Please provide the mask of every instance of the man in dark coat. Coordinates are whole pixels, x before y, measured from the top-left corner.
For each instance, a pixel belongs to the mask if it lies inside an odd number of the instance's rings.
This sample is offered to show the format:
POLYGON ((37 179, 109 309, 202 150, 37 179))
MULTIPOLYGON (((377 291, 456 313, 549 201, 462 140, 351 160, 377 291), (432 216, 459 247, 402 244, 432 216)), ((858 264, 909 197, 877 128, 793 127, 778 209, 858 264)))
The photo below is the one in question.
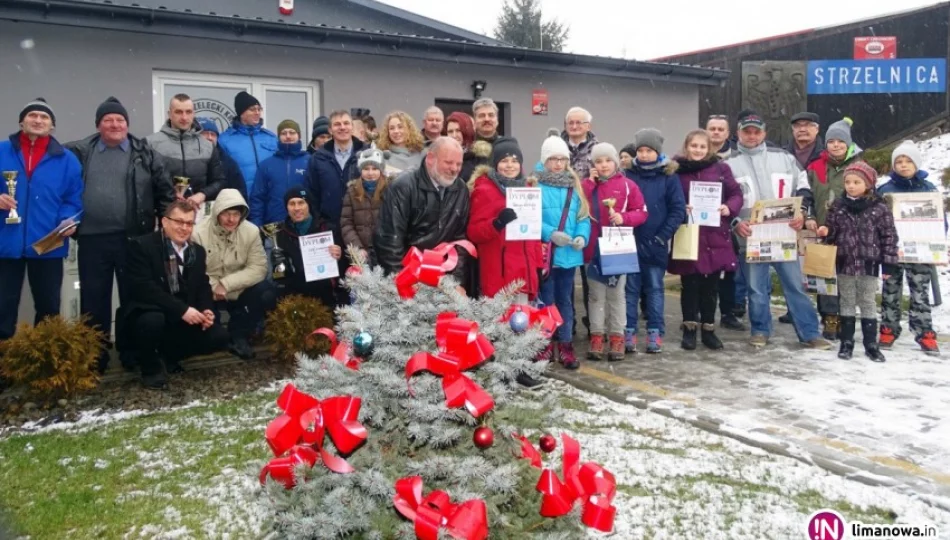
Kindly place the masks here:
POLYGON ((339 225, 346 185, 351 180, 359 176, 357 165, 358 156, 364 145, 362 141, 353 137, 352 118, 347 111, 333 111, 329 118, 332 139, 312 155, 309 166, 310 193, 315 198, 313 212, 322 216, 335 226, 339 225))
POLYGON ((168 383, 159 358, 159 351, 164 355, 167 373, 181 372, 180 361, 193 354, 207 354, 227 347, 229 335, 214 316, 212 291, 206 271, 206 252, 202 246, 188 241, 194 227, 195 213, 188 201, 176 201, 167 208, 162 219, 162 230, 131 240, 129 247, 128 277, 131 287, 130 302, 122 307, 122 330, 119 345, 121 349, 132 348, 136 350, 144 385, 151 389, 164 389, 168 383))
MULTIPOLYGON (((402 270, 402 260, 412 246, 422 250, 434 248, 444 242, 450 242, 465 239, 470 206, 469 191, 464 181, 458 177, 462 161, 462 149, 458 142, 448 137, 440 137, 430 147, 422 167, 404 172, 389 187, 380 211, 378 223, 373 242, 378 261, 386 273, 393 273, 402 270)), ((467 252, 458 249, 460 255, 458 264, 453 274, 463 286, 467 284, 467 252)))

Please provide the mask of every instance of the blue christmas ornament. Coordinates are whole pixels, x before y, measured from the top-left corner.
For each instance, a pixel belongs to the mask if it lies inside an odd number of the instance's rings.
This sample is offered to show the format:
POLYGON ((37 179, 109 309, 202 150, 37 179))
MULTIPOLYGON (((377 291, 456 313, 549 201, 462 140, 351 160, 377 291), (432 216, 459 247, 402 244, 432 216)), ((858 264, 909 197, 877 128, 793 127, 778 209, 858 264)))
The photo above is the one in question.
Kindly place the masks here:
POLYGON ((372 354, 374 343, 374 339, 372 335, 365 331, 361 331, 353 338, 353 350, 357 356, 365 358, 372 354))
POLYGON ((512 331, 518 334, 524 333, 528 329, 529 323, 529 318, 527 314, 519 308, 511 316, 509 320, 509 324, 512 331))

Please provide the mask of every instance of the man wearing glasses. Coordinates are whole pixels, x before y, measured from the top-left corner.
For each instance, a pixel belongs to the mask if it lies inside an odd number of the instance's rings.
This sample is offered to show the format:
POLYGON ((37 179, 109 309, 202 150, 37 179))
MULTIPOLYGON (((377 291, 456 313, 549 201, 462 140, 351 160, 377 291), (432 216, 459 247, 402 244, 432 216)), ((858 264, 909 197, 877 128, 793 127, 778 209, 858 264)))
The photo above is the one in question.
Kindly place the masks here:
POLYGON ((825 145, 819 136, 820 124, 819 116, 811 112, 801 112, 791 117, 791 124, 794 140, 785 148, 788 152, 795 156, 802 168, 807 170, 808 165, 819 158, 821 153, 825 149, 825 145))
POLYGON ((571 167, 582 180, 589 177, 591 166, 590 151, 599 142, 596 137, 591 131, 592 114, 581 107, 571 107, 565 117, 565 130, 562 134, 562 138, 567 142, 571 155, 571 167))
POLYGON ((278 139, 277 135, 263 127, 262 113, 263 109, 258 99, 243 90, 235 96, 234 103, 235 117, 230 128, 220 135, 218 144, 237 162, 245 181, 247 193, 253 193, 253 185, 259 164, 270 157, 276 152, 278 145, 278 139))
POLYGON ((144 386, 150 389, 162 390, 167 388, 167 374, 183 371, 179 363, 185 358, 197 354, 208 354, 225 348, 229 340, 228 334, 215 317, 212 288, 206 272, 206 252, 202 246, 189 241, 195 224, 195 211, 188 201, 174 201, 165 211, 161 221, 161 230, 133 239, 129 245, 128 278, 131 288, 129 305, 123 306, 124 316, 119 348, 133 348, 137 353, 144 386), (164 370, 159 355, 165 358, 164 370))

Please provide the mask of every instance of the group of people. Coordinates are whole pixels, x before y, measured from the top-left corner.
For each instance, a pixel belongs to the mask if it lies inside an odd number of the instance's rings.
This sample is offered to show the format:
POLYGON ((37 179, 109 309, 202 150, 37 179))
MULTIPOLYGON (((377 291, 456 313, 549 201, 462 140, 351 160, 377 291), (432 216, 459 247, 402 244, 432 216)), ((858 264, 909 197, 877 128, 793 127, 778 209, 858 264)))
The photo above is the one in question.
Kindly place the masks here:
MULTIPOLYGON (((349 246, 390 275, 399 271, 407 250, 467 239, 478 247, 477 260, 461 249, 453 274, 469 296, 494 296, 518 279, 520 300, 557 306, 565 322, 537 359, 558 360, 571 370, 580 366, 573 347, 575 270, 580 270, 590 345, 588 359, 619 361, 638 350, 639 309, 646 315, 645 352, 661 353, 665 334, 664 275, 681 276, 682 348, 724 348, 714 329, 717 304, 723 328, 742 330, 747 303, 753 347, 765 347, 771 334, 770 267, 778 274, 798 338, 808 348, 827 349, 840 336, 842 358, 851 357, 858 306, 866 353, 876 361, 900 334, 901 278, 906 274, 911 290, 910 326, 924 352, 938 352, 927 295, 930 267, 897 263, 897 232, 879 193, 932 190, 914 145, 908 142, 894 150, 892 180, 877 190, 875 172, 861 160, 847 121, 833 123, 821 142, 817 115, 803 112, 792 119, 796 142, 787 150, 766 144, 766 122, 752 110, 739 115, 735 140, 725 116, 710 116, 705 128, 691 131, 672 159, 664 151, 664 136, 654 128, 643 129, 621 150, 593 135, 591 113, 577 106, 566 112, 563 131, 553 130, 542 144, 539 163, 528 167, 517 139, 498 134, 498 108, 490 98, 476 100, 470 114, 426 109, 420 130, 410 115, 397 110, 387 115, 378 130, 372 117, 337 110, 314 121, 306 149, 298 122, 283 120, 275 133, 263 127, 263 109, 257 98, 243 91, 236 94, 234 123, 221 134, 213 121, 196 117, 192 98, 180 93, 169 100, 168 119, 159 132, 142 139, 129 133, 129 114, 117 99, 109 98, 95 110, 96 134, 62 146, 52 135, 57 120, 49 103, 38 97, 19 112, 20 130, 0 145, 0 169, 19 179, 0 188, 0 341, 14 335, 22 281, 28 276, 36 310, 36 322, 58 313, 68 237, 79 241, 80 304, 89 324, 110 335, 113 279, 117 281, 116 345, 123 367, 140 370, 146 387, 163 388, 186 356, 227 348, 244 360, 255 356, 249 341, 283 294, 305 294, 333 307, 350 301, 335 279, 307 281, 299 238, 330 231, 335 241, 328 253, 344 268, 349 262, 343 248, 349 246), (799 263, 746 264, 745 241, 750 235, 749 212, 757 200, 802 196, 804 217, 790 222, 793 229, 809 228, 838 246, 839 297, 819 296, 817 312, 805 291, 799 263), (722 184, 719 226, 701 227, 696 260, 671 260, 673 236, 693 212, 688 196, 694 181, 722 184), (507 240, 507 226, 519 217, 506 201, 508 188, 539 186, 542 212, 541 240, 507 240), (621 275, 604 266, 598 241, 607 227, 633 227, 639 270, 621 275), (53 231, 64 237, 63 246, 40 254, 33 244, 53 231), (880 279, 885 279, 880 344, 874 302, 880 279), (789 179, 789 186, 772 185, 777 175, 789 179), (226 330, 220 322, 223 310, 230 316, 226 330)), ((98 368, 105 370, 110 359, 106 338, 98 368)), ((522 375, 521 383, 531 387, 540 382, 522 375)))

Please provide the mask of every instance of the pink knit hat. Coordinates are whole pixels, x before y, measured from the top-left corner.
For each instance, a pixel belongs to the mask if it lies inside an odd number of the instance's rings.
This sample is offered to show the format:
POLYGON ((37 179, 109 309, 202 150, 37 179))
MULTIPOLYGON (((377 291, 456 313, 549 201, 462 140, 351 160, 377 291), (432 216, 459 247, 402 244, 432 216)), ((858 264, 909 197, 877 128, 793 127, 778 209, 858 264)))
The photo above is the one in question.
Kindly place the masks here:
POLYGON ((857 176, 864 181, 869 191, 874 191, 877 181, 877 171, 864 161, 857 161, 845 168, 844 177, 851 175, 857 176))

